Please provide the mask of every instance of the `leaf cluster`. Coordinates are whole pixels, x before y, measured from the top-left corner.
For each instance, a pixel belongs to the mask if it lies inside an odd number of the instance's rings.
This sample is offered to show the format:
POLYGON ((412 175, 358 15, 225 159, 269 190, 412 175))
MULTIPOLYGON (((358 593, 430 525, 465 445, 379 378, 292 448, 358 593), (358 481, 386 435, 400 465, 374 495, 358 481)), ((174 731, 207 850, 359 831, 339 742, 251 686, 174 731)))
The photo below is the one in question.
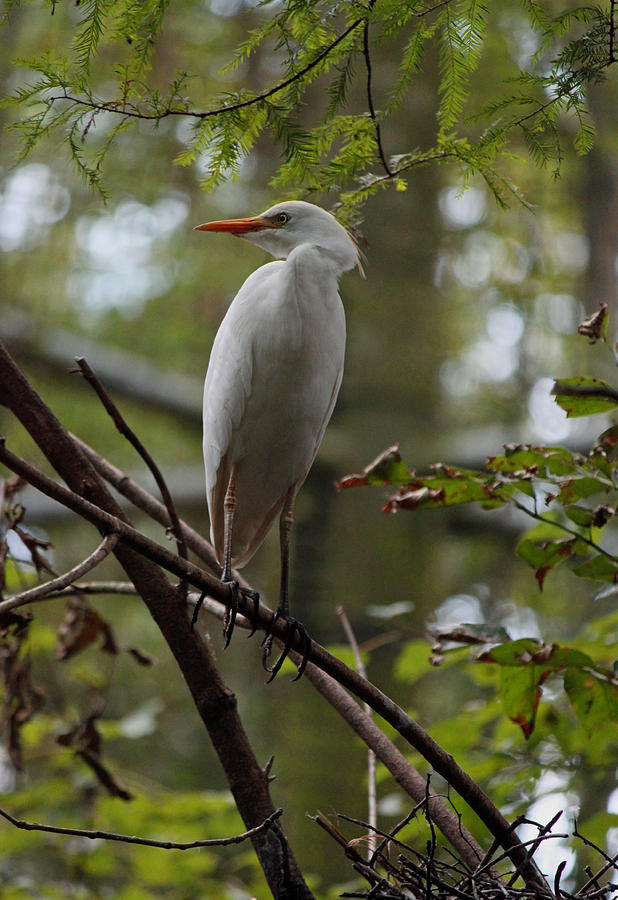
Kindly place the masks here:
POLYGON ((167 0, 87 0, 79 6, 80 19, 71 42, 60 54, 45 53, 20 64, 36 76, 3 102, 15 106, 23 156, 29 153, 45 135, 66 134, 68 150, 79 172, 94 187, 103 191, 102 163, 120 133, 141 119, 157 124, 167 117, 183 117, 194 124, 177 164, 202 163, 206 171, 202 186, 208 191, 236 173, 261 136, 268 133, 282 148, 282 164, 272 184, 305 193, 339 192, 342 218, 349 218, 368 197, 389 183, 405 191, 404 171, 425 162, 453 159, 464 177, 478 172, 503 204, 512 188, 499 169, 499 161, 513 151, 521 135, 531 159, 542 166, 551 161, 558 172, 562 156, 560 121, 565 114, 574 122, 576 151, 587 152, 594 136, 586 105, 586 86, 600 79, 613 61, 609 37, 615 24, 602 7, 575 7, 552 18, 543 7, 529 1, 517 15, 538 35, 538 49, 529 67, 515 67, 507 82, 496 87, 492 101, 475 110, 472 80, 491 42, 506 40, 501 17, 483 0, 337 2, 321 0, 260 5, 253 13, 256 23, 220 73, 238 84, 232 91, 213 92, 204 103, 183 59, 174 47, 179 71, 161 91, 152 68, 155 48, 166 45, 167 0), (421 74, 427 54, 436 51, 440 60, 435 145, 421 148, 386 148, 379 127, 402 111, 421 74), (281 76, 266 88, 250 87, 242 78, 249 59, 268 56, 277 60, 281 76), (375 104, 374 59, 388 53, 399 62, 391 84, 379 85, 385 102, 375 104), (318 97, 324 97, 319 122, 308 127, 304 108, 318 97), (486 124, 483 132, 474 136, 469 127, 475 119, 486 124))
MULTIPOLYGON (((475 502, 487 510, 510 506, 534 520, 535 526, 523 535, 516 546, 516 554, 532 568, 541 591, 548 574, 567 561, 573 575, 608 585, 603 591, 604 596, 615 595, 618 589, 618 556, 615 551, 615 524, 618 511, 618 424, 603 430, 587 455, 561 446, 505 445, 503 453, 488 457, 482 471, 436 463, 428 474, 418 475, 402 460, 397 444, 387 449, 360 473, 346 476, 337 483, 338 489, 366 486, 396 486, 398 490, 387 499, 382 511, 386 513, 439 509, 475 502)), ((618 722, 618 660, 611 665, 597 665, 589 653, 527 638, 512 641, 507 633, 466 625, 435 637, 433 664, 443 663, 446 644, 449 650, 475 644, 491 644, 491 648, 480 655, 477 660, 500 666, 500 692, 504 711, 529 737, 533 730, 543 682, 552 674, 560 671, 571 706, 589 734, 608 722, 618 722)), ((555 380, 552 395, 570 417, 605 413, 618 408, 618 391, 607 382, 592 376, 579 376, 555 380)), ((607 332, 607 307, 603 303, 598 312, 584 321, 578 331, 592 341, 605 340, 607 332)))

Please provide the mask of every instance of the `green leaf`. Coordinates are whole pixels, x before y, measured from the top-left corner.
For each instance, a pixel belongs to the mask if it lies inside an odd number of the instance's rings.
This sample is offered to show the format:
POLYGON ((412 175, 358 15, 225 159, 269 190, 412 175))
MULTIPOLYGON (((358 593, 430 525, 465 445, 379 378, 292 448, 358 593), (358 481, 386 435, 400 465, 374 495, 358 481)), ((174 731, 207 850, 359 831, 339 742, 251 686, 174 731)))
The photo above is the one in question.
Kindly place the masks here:
POLYGON ((573 572, 577 577, 587 578, 603 582, 618 583, 618 560, 610 558, 599 553, 598 555, 574 568, 573 572))
POLYGON ((618 685, 600 677, 591 672, 575 668, 571 668, 566 671, 564 678, 564 684, 565 690, 579 720, 589 736, 599 729, 607 727, 608 723, 618 723, 618 685))
POLYGON ((571 505, 577 500, 586 498, 599 493, 607 493, 612 487, 611 482, 583 475, 561 483, 560 489, 555 498, 562 505, 571 505))
POLYGON ((593 515, 593 511, 588 508, 575 505, 571 505, 564 508, 565 515, 573 522, 580 527, 587 528, 591 526, 593 515))
POLYGON ((483 653, 477 658, 477 662, 488 662, 497 663, 503 666, 516 666, 527 665, 530 661, 535 653, 543 646, 541 641, 535 638, 522 638, 514 641, 509 641, 498 645, 490 650, 483 653))
POLYGON ((502 666, 515 667, 534 665, 540 666, 545 670, 557 671, 566 667, 595 667, 594 661, 589 655, 579 650, 560 646, 556 644, 545 644, 535 638, 524 638, 513 641, 508 641, 498 645, 483 653, 478 657, 476 661, 496 663, 502 666))
POLYGON ((614 390, 607 382, 592 376, 576 376, 569 378, 555 380, 551 393, 554 395, 557 404, 566 411, 568 417, 575 417, 589 415, 608 411, 618 406, 618 391, 614 390))
POLYGON ((500 672, 500 696, 504 712, 512 721, 520 726, 526 739, 530 737, 534 729, 538 705, 541 695, 540 681, 542 680, 542 672, 538 666, 529 666, 525 668, 503 668, 500 672))
POLYGON ((491 486, 479 472, 455 469, 439 464, 435 469, 437 474, 421 477, 410 477, 406 486, 401 488, 399 493, 390 497, 383 510, 385 512, 395 512, 401 509, 415 510, 421 508, 432 509, 472 502, 480 502, 487 508, 505 504, 505 498, 500 495, 500 486, 491 486))
POLYGON ((535 570, 535 575, 540 588, 542 589, 545 578, 549 571, 576 553, 580 548, 577 544, 579 538, 558 538, 551 540, 538 541, 525 536, 516 546, 516 553, 535 570))
POLYGON ((505 446, 505 454, 489 457, 486 463, 488 468, 500 474, 510 474, 521 473, 529 476, 547 474, 551 475, 564 476, 576 471, 577 465, 583 461, 582 457, 565 448, 559 447, 542 447, 529 445, 511 444, 505 446))

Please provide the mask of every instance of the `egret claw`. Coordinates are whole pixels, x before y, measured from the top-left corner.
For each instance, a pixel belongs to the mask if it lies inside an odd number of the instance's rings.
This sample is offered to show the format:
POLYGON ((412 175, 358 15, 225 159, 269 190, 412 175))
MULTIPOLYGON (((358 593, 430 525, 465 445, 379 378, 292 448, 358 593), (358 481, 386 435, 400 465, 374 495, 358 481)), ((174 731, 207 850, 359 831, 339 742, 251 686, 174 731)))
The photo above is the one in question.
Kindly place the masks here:
POLYGON ((228 647, 232 636, 238 611, 238 597, 240 588, 238 581, 232 580, 226 583, 230 584, 231 592, 231 606, 226 609, 223 626, 224 650, 228 647))
MULTIPOLYGON (((257 591, 240 586, 237 580, 223 580, 223 584, 229 584, 231 591, 231 606, 226 610, 223 627, 224 649, 228 647, 234 630, 237 615, 239 610, 238 599, 239 594, 245 595, 252 604, 252 613, 250 617, 252 627, 249 636, 250 637, 256 632, 259 621, 258 617, 260 596, 257 591)), ((191 630, 193 631, 205 598, 208 592, 203 590, 195 605, 191 620, 191 630)))
POLYGON ((248 600, 252 602, 253 606, 251 618, 251 630, 248 636, 249 638, 253 636, 257 629, 259 622, 258 616, 260 596, 258 592, 250 589, 241 589, 241 590, 246 596, 248 600))
POLYGON ((203 591, 197 601, 194 608, 191 621, 191 631, 193 631, 198 618, 199 613, 202 606, 205 598, 207 594, 207 591, 203 591))
POLYGON ((303 644, 302 659, 297 674, 293 680, 298 680, 304 672, 309 658, 311 647, 311 639, 304 626, 296 619, 284 617, 277 610, 272 618, 262 645, 263 649, 262 659, 263 667, 270 675, 266 683, 272 682, 280 670, 292 647, 294 638, 297 633, 303 644), (285 618, 287 629, 285 644, 283 649, 277 660, 271 668, 267 663, 272 649, 272 635, 274 626, 279 618, 285 618))
POLYGON ((296 676, 291 681, 298 681, 303 675, 310 657, 311 649, 311 638, 305 628, 298 622, 298 626, 299 635, 303 641, 304 645, 302 659, 296 676))

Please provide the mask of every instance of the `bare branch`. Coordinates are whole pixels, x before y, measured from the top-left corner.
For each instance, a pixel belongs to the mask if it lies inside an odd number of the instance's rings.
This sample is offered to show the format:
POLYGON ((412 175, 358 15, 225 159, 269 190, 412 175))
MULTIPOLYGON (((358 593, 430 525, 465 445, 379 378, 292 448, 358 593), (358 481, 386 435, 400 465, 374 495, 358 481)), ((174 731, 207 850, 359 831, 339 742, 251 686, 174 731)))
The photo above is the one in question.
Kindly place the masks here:
POLYGON ((69 596, 72 596, 76 589, 80 594, 87 595, 102 595, 106 594, 127 595, 138 595, 138 591, 133 584, 129 582, 111 581, 98 581, 94 582, 81 582, 77 584, 54 591, 51 599, 69 596))
POLYGON ((370 116, 374 124, 377 147, 381 162, 388 178, 393 178, 393 173, 387 161, 382 142, 380 124, 376 115, 372 93, 372 68, 369 44, 369 23, 365 21, 363 36, 363 50, 367 75, 366 89, 368 105, 370 116))
MULTIPOLYGON (((553 827, 562 815, 563 810, 559 810, 548 823, 542 826, 538 825, 539 831, 539 835, 534 843, 530 846, 529 853, 531 858, 541 845, 545 836, 551 833, 553 827)), ((511 886, 516 882, 519 876, 519 872, 515 870, 508 882, 508 885, 511 886)))
MULTIPOLYGON (((529 885, 547 893, 548 886, 516 835, 511 830, 508 822, 481 788, 430 735, 385 694, 312 640, 309 659, 368 704, 427 759, 437 772, 443 776, 481 818, 493 835, 497 837, 516 866, 522 866, 522 876, 529 885)), ((0 441, 0 461, 34 485, 100 528, 117 533, 122 543, 150 559, 229 606, 232 601, 230 588, 190 562, 181 559, 146 537, 126 523, 48 478, 33 466, 10 451, 0 441)), ((248 618, 253 617, 264 630, 270 625, 273 613, 261 604, 257 611, 242 595, 238 599, 239 610, 248 618)), ((285 623, 277 622, 273 630, 275 636, 285 640, 287 631, 285 623)), ((295 634, 292 647, 302 654, 304 649, 299 636, 295 634)))
MULTIPOLYGON (((133 480, 124 472, 111 463, 91 447, 73 435, 75 441, 85 453, 99 474, 121 494, 137 507, 166 528, 171 525, 168 511, 164 505, 151 494, 133 480)), ((183 537, 187 545, 207 566, 214 574, 218 575, 221 569, 211 544, 185 522, 180 519, 180 526, 183 537)), ((250 587, 239 573, 235 572, 234 576, 241 586, 250 587)))
MULTIPOLYGON (((239 715, 234 695, 219 673, 211 647, 190 626, 186 604, 159 565, 123 540, 118 541, 114 554, 135 586, 181 671, 200 719, 207 730, 246 828, 250 829, 260 824, 274 812, 268 781, 255 755, 239 715)), ((65 492, 70 501, 76 498, 82 501, 90 512, 83 518, 94 523, 104 535, 124 527, 134 532, 126 522, 122 510, 107 490, 89 461, 50 409, 32 387, 0 343, 0 403, 11 411, 36 442, 50 463, 71 489, 65 492)), ((275 896, 282 896, 284 891, 300 900, 313 898, 280 827, 277 823, 273 828, 253 836, 251 840, 269 886, 275 896)), ((188 567, 201 574, 204 586, 207 579, 221 593, 222 584, 191 564, 159 548, 163 556, 177 560, 177 574, 183 577, 188 567)), ((51 479, 47 479, 55 490, 61 489, 51 479)))
MULTIPOLYGON (((425 803, 426 780, 410 763, 359 704, 346 692, 336 680, 315 665, 308 663, 304 675, 356 733, 373 751, 403 790, 417 803, 425 803)), ((474 870, 483 855, 483 851, 475 839, 436 793, 431 790, 429 803, 433 820, 444 836, 457 851, 470 869, 474 870)), ((299 665, 302 659, 299 654, 291 653, 294 663, 299 665)))
POLYGON ((189 842, 160 841, 108 832, 60 827, 28 822, 14 817, 0 807, 0 815, 17 828, 29 831, 35 831, 88 838, 88 839, 113 841, 152 847, 169 850, 187 850, 205 847, 226 846, 243 842, 272 827, 281 816, 283 812, 282 807, 276 810, 259 825, 240 834, 225 838, 200 840, 189 842))
MULTIPOLYGON (((376 771, 376 754, 370 747, 368 751, 367 765, 368 771, 368 819, 373 828, 377 825, 376 771)), ((349 643, 354 655, 356 669, 363 678, 367 677, 366 671, 356 637, 343 607, 339 605, 336 610, 349 643)), ((370 832, 367 845, 368 851, 368 859, 371 859, 376 847, 376 837, 375 832, 370 832)), ((371 718, 371 708, 364 702, 364 711, 371 718)))
POLYGON ((75 581, 93 569, 113 551, 119 539, 117 534, 111 534, 106 536, 99 546, 86 558, 80 563, 64 574, 58 577, 19 594, 11 596, 0 602, 0 615, 7 611, 42 599, 46 599, 53 594, 57 595, 59 591, 73 585, 69 593, 74 593, 76 589, 82 590, 75 585, 75 581))
MULTIPOLYGON (((606 861, 606 865, 598 872, 596 874, 595 878, 599 878, 603 874, 611 868, 618 869, 618 853, 611 857, 599 847, 587 838, 578 830, 577 821, 575 821, 573 835, 581 840, 586 845, 596 850, 606 861)), ((578 893, 581 894, 589 885, 595 879, 591 879, 578 893)))
MULTIPOLYGON (((183 537, 176 508, 165 480, 160 469, 149 452, 135 433, 129 426, 91 367, 85 358, 76 356, 76 361, 81 373, 95 391, 119 432, 125 437, 138 452, 149 468, 156 482, 169 515, 172 530, 176 539, 179 556, 184 559, 188 559, 187 547, 183 537)), ((181 580, 180 590, 186 597, 186 583, 181 580)))

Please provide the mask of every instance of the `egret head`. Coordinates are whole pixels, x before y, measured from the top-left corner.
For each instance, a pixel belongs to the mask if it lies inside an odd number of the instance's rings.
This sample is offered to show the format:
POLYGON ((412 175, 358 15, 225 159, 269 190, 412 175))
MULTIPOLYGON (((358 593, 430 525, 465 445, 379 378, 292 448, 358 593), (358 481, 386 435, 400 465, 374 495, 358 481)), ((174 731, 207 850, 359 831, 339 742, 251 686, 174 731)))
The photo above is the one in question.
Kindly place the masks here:
POLYGON ((360 252, 355 241, 348 231, 328 212, 308 202, 293 200, 277 204, 256 217, 209 222, 198 226, 194 230, 226 232, 243 238, 265 250, 276 258, 285 258, 296 248, 304 244, 315 246, 331 258, 341 273, 353 268, 360 263, 360 252))

